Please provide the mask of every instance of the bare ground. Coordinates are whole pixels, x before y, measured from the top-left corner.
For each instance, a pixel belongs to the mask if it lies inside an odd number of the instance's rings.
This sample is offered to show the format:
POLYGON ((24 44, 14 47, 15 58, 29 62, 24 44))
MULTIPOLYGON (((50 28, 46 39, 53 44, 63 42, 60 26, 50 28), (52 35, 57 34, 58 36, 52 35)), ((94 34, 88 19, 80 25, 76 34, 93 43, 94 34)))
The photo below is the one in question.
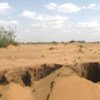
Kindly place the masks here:
POLYGON ((100 44, 98 43, 76 43, 70 44, 66 43, 68 44, 55 44, 57 45, 51 44, 44 44, 24 45, 20 45, 16 47, 12 46, 10 46, 7 48, 1 48, 0 51, 0 100, 52 100, 100 100, 100 84, 99 86, 100 78, 100 44))

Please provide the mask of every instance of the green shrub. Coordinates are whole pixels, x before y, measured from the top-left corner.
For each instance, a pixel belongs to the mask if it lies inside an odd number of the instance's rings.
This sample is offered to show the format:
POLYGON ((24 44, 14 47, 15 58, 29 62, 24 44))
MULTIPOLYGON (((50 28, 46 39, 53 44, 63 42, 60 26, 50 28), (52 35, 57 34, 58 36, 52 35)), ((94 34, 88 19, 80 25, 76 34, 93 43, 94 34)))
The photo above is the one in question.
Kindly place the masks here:
POLYGON ((68 42, 70 43, 76 43, 78 41, 72 40, 70 41, 68 42))
POLYGON ((13 45, 17 45, 17 42, 15 40, 15 33, 14 29, 13 29, 10 27, 7 28, 7 29, 3 27, 0 27, 0 47, 6 47, 12 44, 13 45))

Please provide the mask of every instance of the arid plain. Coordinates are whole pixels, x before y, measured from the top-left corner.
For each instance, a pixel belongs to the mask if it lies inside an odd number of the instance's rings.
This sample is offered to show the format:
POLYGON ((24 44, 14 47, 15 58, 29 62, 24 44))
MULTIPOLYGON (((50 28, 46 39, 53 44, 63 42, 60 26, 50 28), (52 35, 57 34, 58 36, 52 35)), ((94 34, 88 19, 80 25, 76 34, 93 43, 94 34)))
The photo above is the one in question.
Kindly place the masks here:
POLYGON ((100 100, 100 84, 99 86, 100 78, 100 43, 59 43, 57 44, 21 44, 17 46, 10 46, 6 48, 1 48, 0 51, 0 100, 100 100))

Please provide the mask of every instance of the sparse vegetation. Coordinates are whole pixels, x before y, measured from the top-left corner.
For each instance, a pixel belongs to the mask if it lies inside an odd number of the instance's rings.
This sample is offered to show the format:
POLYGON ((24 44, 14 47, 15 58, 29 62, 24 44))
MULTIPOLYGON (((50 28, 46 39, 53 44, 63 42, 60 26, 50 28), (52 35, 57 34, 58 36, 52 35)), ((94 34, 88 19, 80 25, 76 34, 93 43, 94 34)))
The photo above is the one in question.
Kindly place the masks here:
POLYGON ((52 43, 50 44, 56 45, 59 43, 55 41, 53 41, 49 43, 52 43))
POLYGON ((86 43, 86 41, 82 40, 80 40, 76 42, 80 43, 86 43))
POLYGON ((71 41, 68 42, 70 43, 76 43, 76 41, 75 40, 71 40, 71 41))
POLYGON ((7 28, 7 29, 3 27, 0 27, 0 47, 6 47, 12 44, 13 45, 17 45, 17 42, 15 40, 15 29, 13 29, 10 27, 7 28))
POLYGON ((81 47, 80 49, 79 47, 78 52, 83 53, 84 53, 81 47))
POLYGON ((50 47, 49 50, 54 50, 55 48, 54 47, 50 47))
POLYGON ((85 47, 83 45, 79 45, 80 49, 81 48, 85 47))
POLYGON ((79 40, 75 41, 77 40, 72 40, 68 42, 71 43, 85 43, 85 41, 81 40, 82 41, 79 40))

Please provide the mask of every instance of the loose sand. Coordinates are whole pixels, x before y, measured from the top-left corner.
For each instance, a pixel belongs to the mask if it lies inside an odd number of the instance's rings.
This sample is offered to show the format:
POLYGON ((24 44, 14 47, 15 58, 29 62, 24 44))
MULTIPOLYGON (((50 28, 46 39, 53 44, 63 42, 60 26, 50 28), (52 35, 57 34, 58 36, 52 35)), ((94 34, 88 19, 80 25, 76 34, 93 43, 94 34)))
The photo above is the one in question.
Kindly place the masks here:
POLYGON ((98 43, 74 43, 70 44, 66 43, 67 44, 55 44, 57 45, 51 44, 38 44, 30 45, 32 44, 26 45, 10 46, 6 48, 1 48, 0 51, 0 100, 100 100, 100 87, 99 82, 100 76, 96 74, 96 73, 100 73, 100 44, 98 43), (90 78, 91 77, 96 77, 97 81, 96 83, 92 82, 92 80, 88 78, 90 78), (92 75, 90 76, 89 72, 91 71, 92 73, 93 69, 97 72, 92 75), (84 67, 81 67, 83 63, 84 67))

